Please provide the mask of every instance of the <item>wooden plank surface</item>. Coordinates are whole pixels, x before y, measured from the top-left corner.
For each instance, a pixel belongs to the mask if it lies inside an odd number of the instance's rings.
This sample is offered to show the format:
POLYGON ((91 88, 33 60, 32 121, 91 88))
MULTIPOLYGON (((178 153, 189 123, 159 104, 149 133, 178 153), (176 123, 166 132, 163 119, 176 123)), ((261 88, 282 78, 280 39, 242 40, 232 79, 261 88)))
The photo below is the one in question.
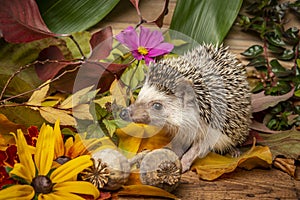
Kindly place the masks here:
MULTIPOLYGON (((237 170, 229 174, 224 175, 215 181, 207 181, 199 180, 198 176, 193 172, 188 172, 183 175, 180 186, 176 190, 174 193, 178 198, 185 200, 190 200, 231 199, 275 199, 279 200, 286 199, 290 200, 295 199, 300 199, 300 181, 296 181, 287 174, 277 169, 264 170, 260 169, 256 169, 249 171, 238 169, 237 170)), ((137 16, 135 8, 126 0, 122 0, 120 4, 97 26, 102 27, 109 25, 112 26, 114 34, 118 33, 129 25, 134 26, 139 23, 139 17, 137 16)), ((259 39, 255 37, 240 31, 238 27, 234 26, 226 38, 224 44, 229 46, 230 50, 237 55, 240 60, 245 64, 247 62, 239 54, 252 45, 259 43, 259 39)), ((140 2, 140 9, 143 16, 150 21, 151 20, 158 16, 163 7, 164 1, 162 0, 144 0, 140 2)), ((164 28, 168 28, 170 24, 177 0, 170 0, 169 8, 169 12, 164 21, 164 28)), ((129 197, 122 197, 118 199, 124 200, 135 199, 139 200, 144 199, 161 199, 161 198, 129 197)))

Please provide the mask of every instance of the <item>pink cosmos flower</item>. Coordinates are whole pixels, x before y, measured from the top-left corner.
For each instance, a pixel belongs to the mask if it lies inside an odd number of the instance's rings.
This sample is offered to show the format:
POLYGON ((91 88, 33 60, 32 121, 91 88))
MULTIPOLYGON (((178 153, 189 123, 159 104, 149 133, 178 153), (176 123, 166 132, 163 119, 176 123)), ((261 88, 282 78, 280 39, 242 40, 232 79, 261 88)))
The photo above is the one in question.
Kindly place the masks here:
POLYGON ((139 36, 135 29, 131 26, 130 26, 124 30, 119 34, 115 38, 121 43, 125 45, 129 48, 133 55, 137 60, 145 60, 145 61, 147 65, 152 61, 154 62, 154 57, 166 54, 170 52, 171 52, 174 47, 174 45, 169 43, 163 42, 164 39, 162 33, 159 31, 152 31, 151 33, 150 29, 140 26, 140 31, 139 36))

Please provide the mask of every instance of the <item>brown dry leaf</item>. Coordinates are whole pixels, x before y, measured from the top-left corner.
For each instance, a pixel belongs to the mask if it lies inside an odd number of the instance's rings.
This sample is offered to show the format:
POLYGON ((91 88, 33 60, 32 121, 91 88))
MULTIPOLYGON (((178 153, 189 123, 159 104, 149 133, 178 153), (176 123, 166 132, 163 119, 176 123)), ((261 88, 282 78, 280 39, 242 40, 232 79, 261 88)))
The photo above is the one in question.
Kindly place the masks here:
POLYGON ((5 151, 9 144, 14 144, 15 142, 13 135, 10 134, 10 132, 17 132, 17 129, 21 129, 25 134, 27 131, 26 127, 23 125, 16 124, 10 121, 5 115, 1 114, 0 115, 0 150, 5 151))
POLYGON ((128 186, 123 186, 123 189, 116 193, 118 194, 115 195, 120 196, 137 196, 160 197, 172 199, 176 200, 180 199, 174 195, 166 191, 159 188, 147 185, 132 185, 128 186))
POLYGON ((75 118, 70 115, 70 112, 63 110, 57 109, 50 107, 40 107, 39 110, 40 113, 43 118, 49 122, 54 124, 58 118, 60 121, 60 125, 68 125, 72 126, 76 125, 76 121, 75 118))
POLYGON ((276 157, 273 163, 273 165, 277 168, 278 168, 283 171, 287 173, 291 176, 294 177, 295 175, 296 168, 295 164, 295 160, 290 158, 282 158, 276 157))
POLYGON ((212 152, 204 158, 200 158, 195 161, 191 169, 197 172, 200 178, 206 180, 212 180, 216 179, 222 175, 222 174, 231 172, 235 170, 238 166, 245 168, 249 170, 255 167, 263 167, 268 168, 272 163, 272 155, 269 148, 265 146, 266 147, 260 146, 253 146, 253 147, 238 158, 234 158, 230 156, 223 156, 212 152))
POLYGON ((50 80, 47 81, 40 86, 41 88, 38 90, 34 91, 27 103, 29 105, 31 105, 40 106, 43 100, 45 99, 50 87, 49 82, 50 84, 50 80))
POLYGON ((146 149, 149 150, 157 149, 162 147, 166 145, 170 142, 170 137, 167 136, 167 132, 157 127, 143 124, 139 124, 131 123, 126 126, 127 127, 121 128, 116 130, 116 133, 119 139, 119 143, 118 147, 124 151, 125 156, 129 157, 129 158, 133 156, 137 153, 142 151, 146 149))

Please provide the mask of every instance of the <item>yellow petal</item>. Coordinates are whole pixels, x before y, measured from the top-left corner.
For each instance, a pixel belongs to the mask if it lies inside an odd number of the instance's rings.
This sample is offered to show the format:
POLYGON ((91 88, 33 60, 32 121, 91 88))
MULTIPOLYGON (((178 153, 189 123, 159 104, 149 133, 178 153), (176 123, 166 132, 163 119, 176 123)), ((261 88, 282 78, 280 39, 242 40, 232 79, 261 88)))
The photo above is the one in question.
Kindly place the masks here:
POLYGON ((68 152, 70 151, 70 147, 71 149, 74 143, 73 138, 71 137, 67 139, 65 143, 65 155, 68 156, 68 152))
POLYGON ((29 185, 13 185, 13 186, 0 190, 0 200, 17 199, 27 200, 31 200, 34 196, 35 193, 33 187, 29 185))
POLYGON ((63 141, 61 132, 59 124, 59 120, 58 119, 55 123, 54 129, 55 145, 54 150, 55 148, 55 158, 57 158, 64 155, 64 143, 63 141))
POLYGON ((23 133, 21 130, 18 130, 17 133, 17 138, 15 134, 13 134, 15 137, 17 148, 17 150, 20 162, 24 166, 27 171, 27 175, 26 176, 28 181, 31 182, 33 178, 35 175, 35 167, 34 163, 32 159, 31 149, 29 148, 23 133))
POLYGON ((13 166, 15 167, 10 171, 10 175, 11 174, 15 175, 25 180, 29 185, 32 181, 32 177, 30 173, 30 170, 22 164, 21 163, 17 163, 13 166))
POLYGON ((37 140, 36 147, 36 152, 34 156, 35 163, 38 170, 38 174, 41 175, 47 175, 51 168, 54 156, 54 144, 53 129, 48 124, 47 126, 43 125, 40 131, 39 136, 37 140))
POLYGON ((38 196, 38 200, 85 200, 85 199, 79 196, 74 194, 61 191, 57 191, 47 194, 41 194, 38 196))
POLYGON ((85 156, 80 156, 74 159, 73 159, 62 165, 53 171, 54 172, 50 175, 50 179, 51 179, 53 183, 58 183, 70 180, 79 173, 85 169, 93 164, 93 163, 90 158, 92 158, 88 155, 83 155, 85 156))
POLYGON ((100 193, 99 191, 92 183, 83 181, 66 181, 68 182, 64 182, 56 184, 53 188, 54 191, 59 191, 73 193, 89 195, 92 195, 95 199, 99 197, 100 193))
MULTIPOLYGON (((75 158, 81 155, 85 152, 87 151, 86 147, 83 143, 82 140, 76 141, 76 139, 72 147, 68 149, 68 153, 67 151, 66 155, 71 158, 75 158)), ((78 137, 78 133, 76 136, 75 134, 75 139, 77 135, 78 137)))

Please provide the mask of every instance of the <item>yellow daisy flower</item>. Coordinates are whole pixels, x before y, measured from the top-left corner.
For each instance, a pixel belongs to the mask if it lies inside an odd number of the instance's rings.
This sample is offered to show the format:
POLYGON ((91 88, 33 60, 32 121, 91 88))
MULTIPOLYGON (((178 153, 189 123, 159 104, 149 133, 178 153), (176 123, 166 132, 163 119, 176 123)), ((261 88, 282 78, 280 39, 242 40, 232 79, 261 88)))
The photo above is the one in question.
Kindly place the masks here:
MULTIPOLYGON (((16 163, 9 175, 19 177, 25 180, 28 185, 14 185, 0 191, 0 200, 13 199, 31 199, 35 198, 42 199, 55 199, 59 200, 72 199, 85 199, 75 194, 91 195, 95 198, 98 198, 100 194, 96 187, 92 183, 81 181, 73 181, 75 176, 86 168, 93 164, 89 155, 80 156, 62 165, 55 169, 52 169, 52 165, 54 154, 55 139, 53 136, 53 128, 48 125, 42 125, 37 141, 35 153, 33 158, 21 129, 17 131, 17 135, 14 134, 16 142, 20 163, 16 163)), ((56 122, 56 130, 59 125, 56 122)))
MULTIPOLYGON (((58 120, 55 124, 54 129, 55 144, 54 151, 54 159, 57 163, 62 164, 70 160, 82 155, 90 155, 92 151, 99 148, 99 147, 108 146, 115 146, 113 142, 108 137, 98 138, 82 139, 82 137, 78 134, 74 135, 74 139, 71 137, 67 139, 65 144, 63 140, 61 131, 58 125, 59 124, 58 120)), ((59 165, 53 164, 57 167, 59 165)))

